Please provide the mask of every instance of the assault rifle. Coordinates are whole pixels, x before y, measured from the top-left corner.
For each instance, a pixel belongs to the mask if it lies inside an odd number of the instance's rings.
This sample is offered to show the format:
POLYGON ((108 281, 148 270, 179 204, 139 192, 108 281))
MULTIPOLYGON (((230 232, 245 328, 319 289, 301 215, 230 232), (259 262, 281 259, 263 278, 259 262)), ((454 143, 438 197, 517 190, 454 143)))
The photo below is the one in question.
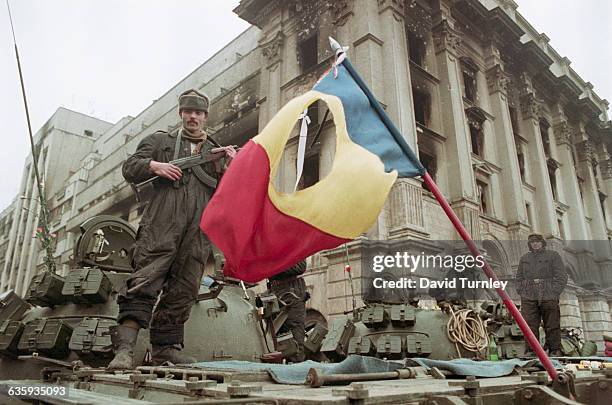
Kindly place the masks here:
MULTIPOLYGON (((207 154, 203 151, 197 155, 181 158, 167 162, 182 169, 180 170, 185 170, 191 168, 202 165, 202 164, 215 161, 221 158, 225 155, 225 151, 227 147, 212 148, 207 154)), ((141 188, 150 183, 151 183, 160 178, 160 176, 154 176, 140 183, 129 183, 133 190, 137 201, 140 203, 140 192, 141 188)))

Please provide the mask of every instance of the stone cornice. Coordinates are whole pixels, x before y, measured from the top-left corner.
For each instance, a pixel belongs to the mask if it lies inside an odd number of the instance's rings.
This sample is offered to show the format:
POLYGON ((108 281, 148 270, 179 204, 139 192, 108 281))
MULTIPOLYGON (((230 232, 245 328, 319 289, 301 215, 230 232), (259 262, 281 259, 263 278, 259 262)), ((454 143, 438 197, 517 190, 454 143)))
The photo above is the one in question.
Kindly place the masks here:
POLYGON ((507 42, 519 40, 524 33, 524 31, 501 7, 496 7, 489 11, 488 21, 489 20, 488 28, 492 30, 498 34, 500 38, 505 38, 507 42))
POLYGON ((403 20, 404 16, 404 8, 405 0, 378 0, 379 15, 388 9, 392 10, 395 18, 399 21, 403 20))
POLYGON ((337 0, 329 2, 329 6, 333 17, 333 24, 337 26, 342 26, 345 24, 349 17, 353 15, 354 0, 337 0))
POLYGON ((486 78, 488 87, 490 93, 501 92, 505 94, 507 93, 508 85, 510 80, 508 75, 504 71, 501 65, 497 64, 486 71, 486 78))
POLYGON ((278 31, 271 40, 261 44, 260 45, 263 55, 266 59, 268 66, 272 65, 277 62, 281 60, 281 50, 284 43, 284 36, 282 32, 278 31))
POLYGON ((280 7, 282 2, 279 0, 241 0, 240 4, 233 10, 239 17, 251 24, 261 28, 265 25, 266 19, 272 14, 271 11, 280 7))
POLYGON ((557 145, 566 145, 571 146, 571 129, 567 121, 564 120, 559 122, 553 126, 553 130, 555 138, 557 145))
POLYGON ((583 140, 583 141, 576 143, 576 147, 577 157, 579 162, 587 161, 590 165, 594 162, 596 158, 595 149, 591 141, 589 140, 583 140))
POLYGON ((541 105, 539 101, 532 92, 528 92, 524 93, 520 96, 521 112, 524 119, 539 119, 541 111, 541 105))
POLYGON ((461 43, 461 37, 459 32, 451 26, 447 19, 443 19, 435 26, 432 29, 434 41, 435 51, 437 53, 444 51, 448 51, 456 55, 461 43))
POLYGON ((471 106, 465 109, 466 117, 469 124, 477 128, 477 129, 481 129, 483 123, 487 118, 487 114, 484 110, 477 106, 471 106))
POLYGON ((557 213, 561 215, 565 214, 569 209, 570 208, 569 205, 566 204, 559 201, 555 201, 555 208, 557 213))
POLYGON ((612 159, 609 158, 607 159, 599 162, 599 166, 601 174, 604 180, 608 180, 612 179, 612 159))
POLYGON ((551 157, 546 160, 547 165, 548 169, 553 171, 554 172, 561 166, 560 162, 551 157))

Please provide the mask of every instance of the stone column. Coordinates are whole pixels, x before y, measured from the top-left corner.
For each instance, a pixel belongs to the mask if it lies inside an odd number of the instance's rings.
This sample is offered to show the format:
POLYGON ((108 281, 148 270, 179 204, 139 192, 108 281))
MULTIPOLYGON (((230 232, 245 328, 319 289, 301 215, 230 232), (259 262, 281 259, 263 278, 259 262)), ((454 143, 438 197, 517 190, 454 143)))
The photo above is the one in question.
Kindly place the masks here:
MULTIPOLYGON (((347 22, 348 27, 343 27, 343 32, 350 31, 350 41, 341 45, 349 45, 349 57, 362 78, 373 93, 384 106, 388 106, 389 102, 386 98, 388 96, 385 90, 384 63, 383 64, 384 53, 383 49, 385 42, 383 38, 384 33, 381 25, 381 19, 377 2, 368 0, 354 0, 352 16, 347 22)), ((373 239, 385 239, 388 234, 387 224, 388 220, 387 216, 392 209, 388 201, 376 223, 367 233, 367 237, 373 239)))
POLYGON ((14 220, 16 223, 17 231, 16 233, 12 251, 9 253, 13 256, 10 261, 11 266, 10 273, 9 286, 15 288, 21 263, 18 261, 23 248, 23 243, 19 243, 22 239, 24 243, 27 236, 24 235, 26 224, 26 220, 34 193, 33 184, 34 186, 33 162, 30 162, 28 173, 21 189, 21 193, 24 198, 19 202, 15 213, 14 220), (14 264, 19 263, 17 267, 14 264))
MULTIPOLYGON (((26 272, 23 281, 23 295, 25 295, 26 290, 28 287, 33 276, 37 274, 37 268, 39 260, 38 260, 42 245, 38 239, 32 238, 30 243, 27 262, 26 265, 26 272)), ((44 181, 43 185, 47 184, 47 179, 46 175, 49 171, 50 153, 45 154, 41 152, 39 156, 39 164, 41 168, 40 172, 43 173, 44 181)), ((34 230, 38 226, 41 208, 38 198, 36 201, 36 210, 32 225, 34 230)), ((47 195, 43 194, 43 198, 47 201, 47 195)), ((43 250, 42 254, 46 255, 46 251, 43 250)))
POLYGON ((565 202, 569 207, 567 214, 567 219, 569 226, 566 230, 566 240, 587 240, 589 237, 581 195, 578 183, 576 169, 573 163, 574 161, 572 154, 570 128, 567 121, 561 117, 553 126, 554 137, 556 142, 559 159, 562 163, 559 169, 560 176, 556 177, 562 186, 565 202))
POLYGON ((612 159, 608 154, 607 159, 599 161, 600 172, 603 181, 602 188, 607 196, 603 203, 605 212, 605 223, 607 230, 612 230, 612 163, 612 159))
POLYGON ((575 286, 568 286, 561 295, 560 298, 561 328, 578 327, 582 328, 583 321, 581 315, 580 305, 575 290, 575 286))
POLYGON ((14 211, 11 213, 12 221, 8 236, 8 242, 7 249, 5 253, 4 264, 2 271, 2 278, 0 284, 0 291, 4 291, 5 289, 9 289, 9 282, 13 266, 12 265, 12 252, 15 246, 19 220, 19 213, 22 208, 24 199, 23 201, 19 196, 15 203, 14 211))
POLYGON ((22 175, 22 179, 20 183, 20 192, 15 202, 14 210, 11 215, 12 217, 12 222, 8 237, 8 242, 7 249, 5 253, 4 264, 2 271, 2 278, 0 286, 0 290, 10 289, 10 282, 13 271, 13 252, 17 243, 17 237, 20 227, 19 228, 20 219, 24 204, 26 200, 22 199, 20 195, 25 194, 24 187, 28 181, 31 167, 28 169, 24 168, 22 175))
MULTIPOLYGON (((384 102, 387 106, 387 113, 418 157, 418 149, 416 135, 416 125, 414 117, 408 50, 405 33, 404 14, 404 1, 378 0, 378 9, 382 41, 382 67, 384 86, 384 102)), ((425 236, 421 189, 419 181, 411 179, 398 179, 389 196, 389 214, 387 223, 389 238, 420 237, 425 236)))
POLYGON ((446 113, 442 118, 442 125, 444 133, 447 137, 446 146, 448 154, 448 173, 455 178, 449 180, 449 191, 451 200, 454 201, 467 198, 476 201, 476 196, 474 190, 474 177, 471 160, 470 147, 461 89, 460 70, 457 54, 460 38, 459 33, 454 29, 450 20, 442 19, 433 28, 435 51, 439 71, 441 104, 445 106, 446 113))
POLYGON ((379 15, 377 3, 369 0, 355 0, 354 9, 354 15, 350 21, 350 26, 352 46, 352 51, 349 47, 349 56, 353 64, 359 72, 362 78, 372 91, 375 96, 386 105, 387 103, 385 90, 383 64, 383 32, 379 15))
POLYGON ((284 39, 284 34, 280 31, 267 33, 260 41, 261 52, 264 57, 265 68, 262 74, 262 90, 266 93, 265 101, 260 104, 259 131, 261 131, 273 116, 278 112, 281 107, 282 63, 282 58, 284 39))
POLYGON ((522 123, 521 127, 529 144, 529 166, 531 173, 531 179, 536 189, 535 196, 536 215, 538 218, 539 231, 547 238, 555 237, 558 238, 559 234, 556 215, 556 210, 553 198, 552 190, 548 174, 547 162, 545 157, 539 124, 540 108, 540 104, 532 91, 529 90, 521 95, 520 100, 522 116, 522 123))
POLYGON ((378 0, 380 25, 383 43, 382 48, 383 63, 382 63, 384 86, 384 101, 387 106, 387 112, 399 130, 413 150, 417 151, 416 126, 414 116, 408 49, 405 32, 404 15, 404 2, 395 0, 378 0))
POLYGON ((603 355, 604 349, 603 333, 610 333, 611 329, 609 308, 607 298, 598 293, 593 293, 581 297, 580 304, 584 334, 585 339, 594 341, 597 345, 599 355, 603 355))
POLYGON ((454 27, 454 22, 450 14, 450 4, 443 0, 436 2, 437 10, 435 14, 433 32, 435 51, 440 81, 439 85, 441 104, 445 106, 445 113, 442 118, 442 124, 443 132, 447 135, 446 148, 448 161, 449 185, 448 195, 451 205, 474 239, 480 239, 479 213, 472 162, 468 127, 465 116, 460 75, 460 68, 457 53, 460 42, 460 34, 454 27))
POLYGON ((487 60, 488 69, 486 75, 492 110, 495 117, 494 124, 494 137, 497 151, 498 163, 502 170, 500 177, 501 189, 503 197, 504 216, 509 225, 526 224, 527 219, 521 179, 513 130, 510 117, 507 95, 508 77, 504 71, 497 48, 493 44, 490 48, 490 54, 487 60))
POLYGON ((599 200, 599 196, 593 171, 593 164, 596 163, 595 156, 595 150, 591 140, 587 139, 584 133, 583 132, 576 137, 581 140, 576 144, 576 148, 578 160, 578 173, 584 180, 583 195, 584 201, 588 215, 591 219, 591 233, 594 240, 607 240, 607 232, 599 200))
MULTIPOLYGON (((333 1, 328 3, 331 12, 334 36, 335 39, 341 44, 348 44, 350 39, 351 24, 346 23, 353 20, 355 0, 343 0, 341 1, 333 1)), ((324 38, 326 42, 328 38, 324 38)), ((351 52, 349 48, 349 53, 351 52)))
MULTIPOLYGON (((33 236, 38 226, 39 211, 41 209, 39 201, 38 185, 36 183, 36 179, 31 180, 31 190, 28 210, 24 228, 23 239, 23 243, 20 254, 19 265, 17 272, 17 279, 15 287, 15 291, 23 297, 27 288, 27 276, 31 273, 30 264, 32 260, 32 256, 37 249, 34 248, 37 243, 37 239, 33 236)), ((43 173, 42 169, 45 163, 42 159, 42 154, 43 147, 41 147, 38 159, 38 165, 39 173, 43 173)), ((37 266, 35 262, 34 267, 37 266)))

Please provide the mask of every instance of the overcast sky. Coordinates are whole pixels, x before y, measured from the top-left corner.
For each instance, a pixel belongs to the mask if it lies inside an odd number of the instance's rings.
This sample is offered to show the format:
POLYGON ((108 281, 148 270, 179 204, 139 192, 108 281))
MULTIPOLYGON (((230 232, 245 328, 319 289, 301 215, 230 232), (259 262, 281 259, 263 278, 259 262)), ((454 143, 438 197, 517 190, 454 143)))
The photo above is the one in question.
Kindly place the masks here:
MULTIPOLYGON (((11 9, 21 58, 34 133, 61 106, 113 122, 127 115, 135 116, 249 26, 231 11, 240 0, 11 0, 11 9)), ((517 0, 520 11, 538 31, 547 33, 558 52, 572 61, 572 67, 586 80, 594 84, 597 94, 612 101, 612 3, 606 0, 517 0)), ((2 127, 2 145, 0 149, 0 211, 6 207, 18 192, 25 157, 29 154, 29 144, 6 4, 2 0, 0 7, 0 120, 2 127)))

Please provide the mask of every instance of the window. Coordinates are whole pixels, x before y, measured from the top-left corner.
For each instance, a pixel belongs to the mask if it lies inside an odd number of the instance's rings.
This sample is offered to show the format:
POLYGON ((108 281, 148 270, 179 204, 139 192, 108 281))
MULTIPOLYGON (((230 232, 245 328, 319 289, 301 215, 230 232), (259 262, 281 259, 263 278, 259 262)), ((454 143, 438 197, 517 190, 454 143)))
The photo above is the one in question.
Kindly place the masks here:
POLYGON ((463 72, 464 86, 464 91, 466 99, 472 102, 476 102, 476 86, 475 73, 466 71, 463 72))
POLYGON ((483 153, 484 139, 482 129, 479 125, 475 125, 474 123, 470 123, 469 127, 470 129, 470 136, 471 142, 472 152, 480 157, 483 157, 483 153))
POLYGON ((428 128, 429 123, 430 113, 430 103, 431 103, 429 94, 414 87, 412 89, 413 93, 414 113, 416 122, 428 128))
POLYGON ((319 100, 309 106, 307 114, 310 119, 310 123, 308 127, 309 132, 315 130, 315 134, 317 130, 318 132, 319 117, 323 117, 326 106, 327 105, 323 102, 319 100), (321 111, 323 114, 320 114, 321 111))
POLYGON ((94 136, 93 135, 93 132, 90 130, 84 130, 84 135, 90 137, 94 136))
POLYGON ((584 207, 584 181, 582 178, 578 177, 577 176, 579 190, 582 203, 583 203, 583 209, 584 207))
POLYGON ((301 68, 301 72, 303 73, 309 70, 318 64, 318 45, 317 47, 318 35, 316 34, 302 41, 298 45, 298 63, 301 68))
POLYGON ((598 162, 594 160, 593 160, 591 164, 593 172, 596 189, 599 190, 601 189, 601 186, 599 181, 599 177, 598 162))
POLYGON ((513 107, 509 107, 509 112, 512 130, 514 134, 518 134, 519 132, 519 128, 516 109, 513 107))
POLYGON ((319 155, 317 150, 317 153, 313 153, 305 157, 304 164, 303 173, 298 185, 299 190, 307 188, 315 184, 319 181, 319 155))
POLYGON ((529 203, 525 203, 525 208, 527 216, 527 221, 529 225, 533 225, 532 215, 531 206, 529 203))
MULTIPOLYGON (((437 162, 436 155, 432 154, 422 151, 419 146, 419 159, 422 164, 430 175, 433 180, 436 181, 437 162)), ((422 182, 422 188, 428 191, 430 191, 426 184, 422 182)))
POLYGON ((604 193, 599 192, 599 198, 600 206, 601 208, 604 221, 604 224, 606 221, 606 216, 605 201, 607 197, 604 193))
POLYGON ((481 213, 488 214, 490 209, 488 195, 488 184, 480 180, 476 180, 480 211, 481 213))
POLYGON ((565 240, 565 233, 562 219, 560 218, 558 218, 557 221, 560 235, 561 239, 565 240))
POLYGON ((550 141, 549 137, 548 132, 549 125, 543 121, 541 121, 540 124, 540 130, 543 147, 545 156, 547 159, 551 157, 550 141))
POLYGON ((419 66, 424 67, 425 54, 426 50, 426 46, 424 40, 420 37, 413 31, 408 31, 407 36, 408 37, 409 59, 413 62, 419 66))
POLYGON ((554 200, 558 200, 558 196, 556 180, 556 174, 555 176, 556 169, 552 167, 549 166, 548 169, 549 178, 551 186, 553 197, 554 200))
POLYGON ((517 153, 517 157, 519 169, 520 176, 522 181, 524 181, 525 177, 525 156, 523 152, 522 144, 515 140, 516 144, 517 153))

